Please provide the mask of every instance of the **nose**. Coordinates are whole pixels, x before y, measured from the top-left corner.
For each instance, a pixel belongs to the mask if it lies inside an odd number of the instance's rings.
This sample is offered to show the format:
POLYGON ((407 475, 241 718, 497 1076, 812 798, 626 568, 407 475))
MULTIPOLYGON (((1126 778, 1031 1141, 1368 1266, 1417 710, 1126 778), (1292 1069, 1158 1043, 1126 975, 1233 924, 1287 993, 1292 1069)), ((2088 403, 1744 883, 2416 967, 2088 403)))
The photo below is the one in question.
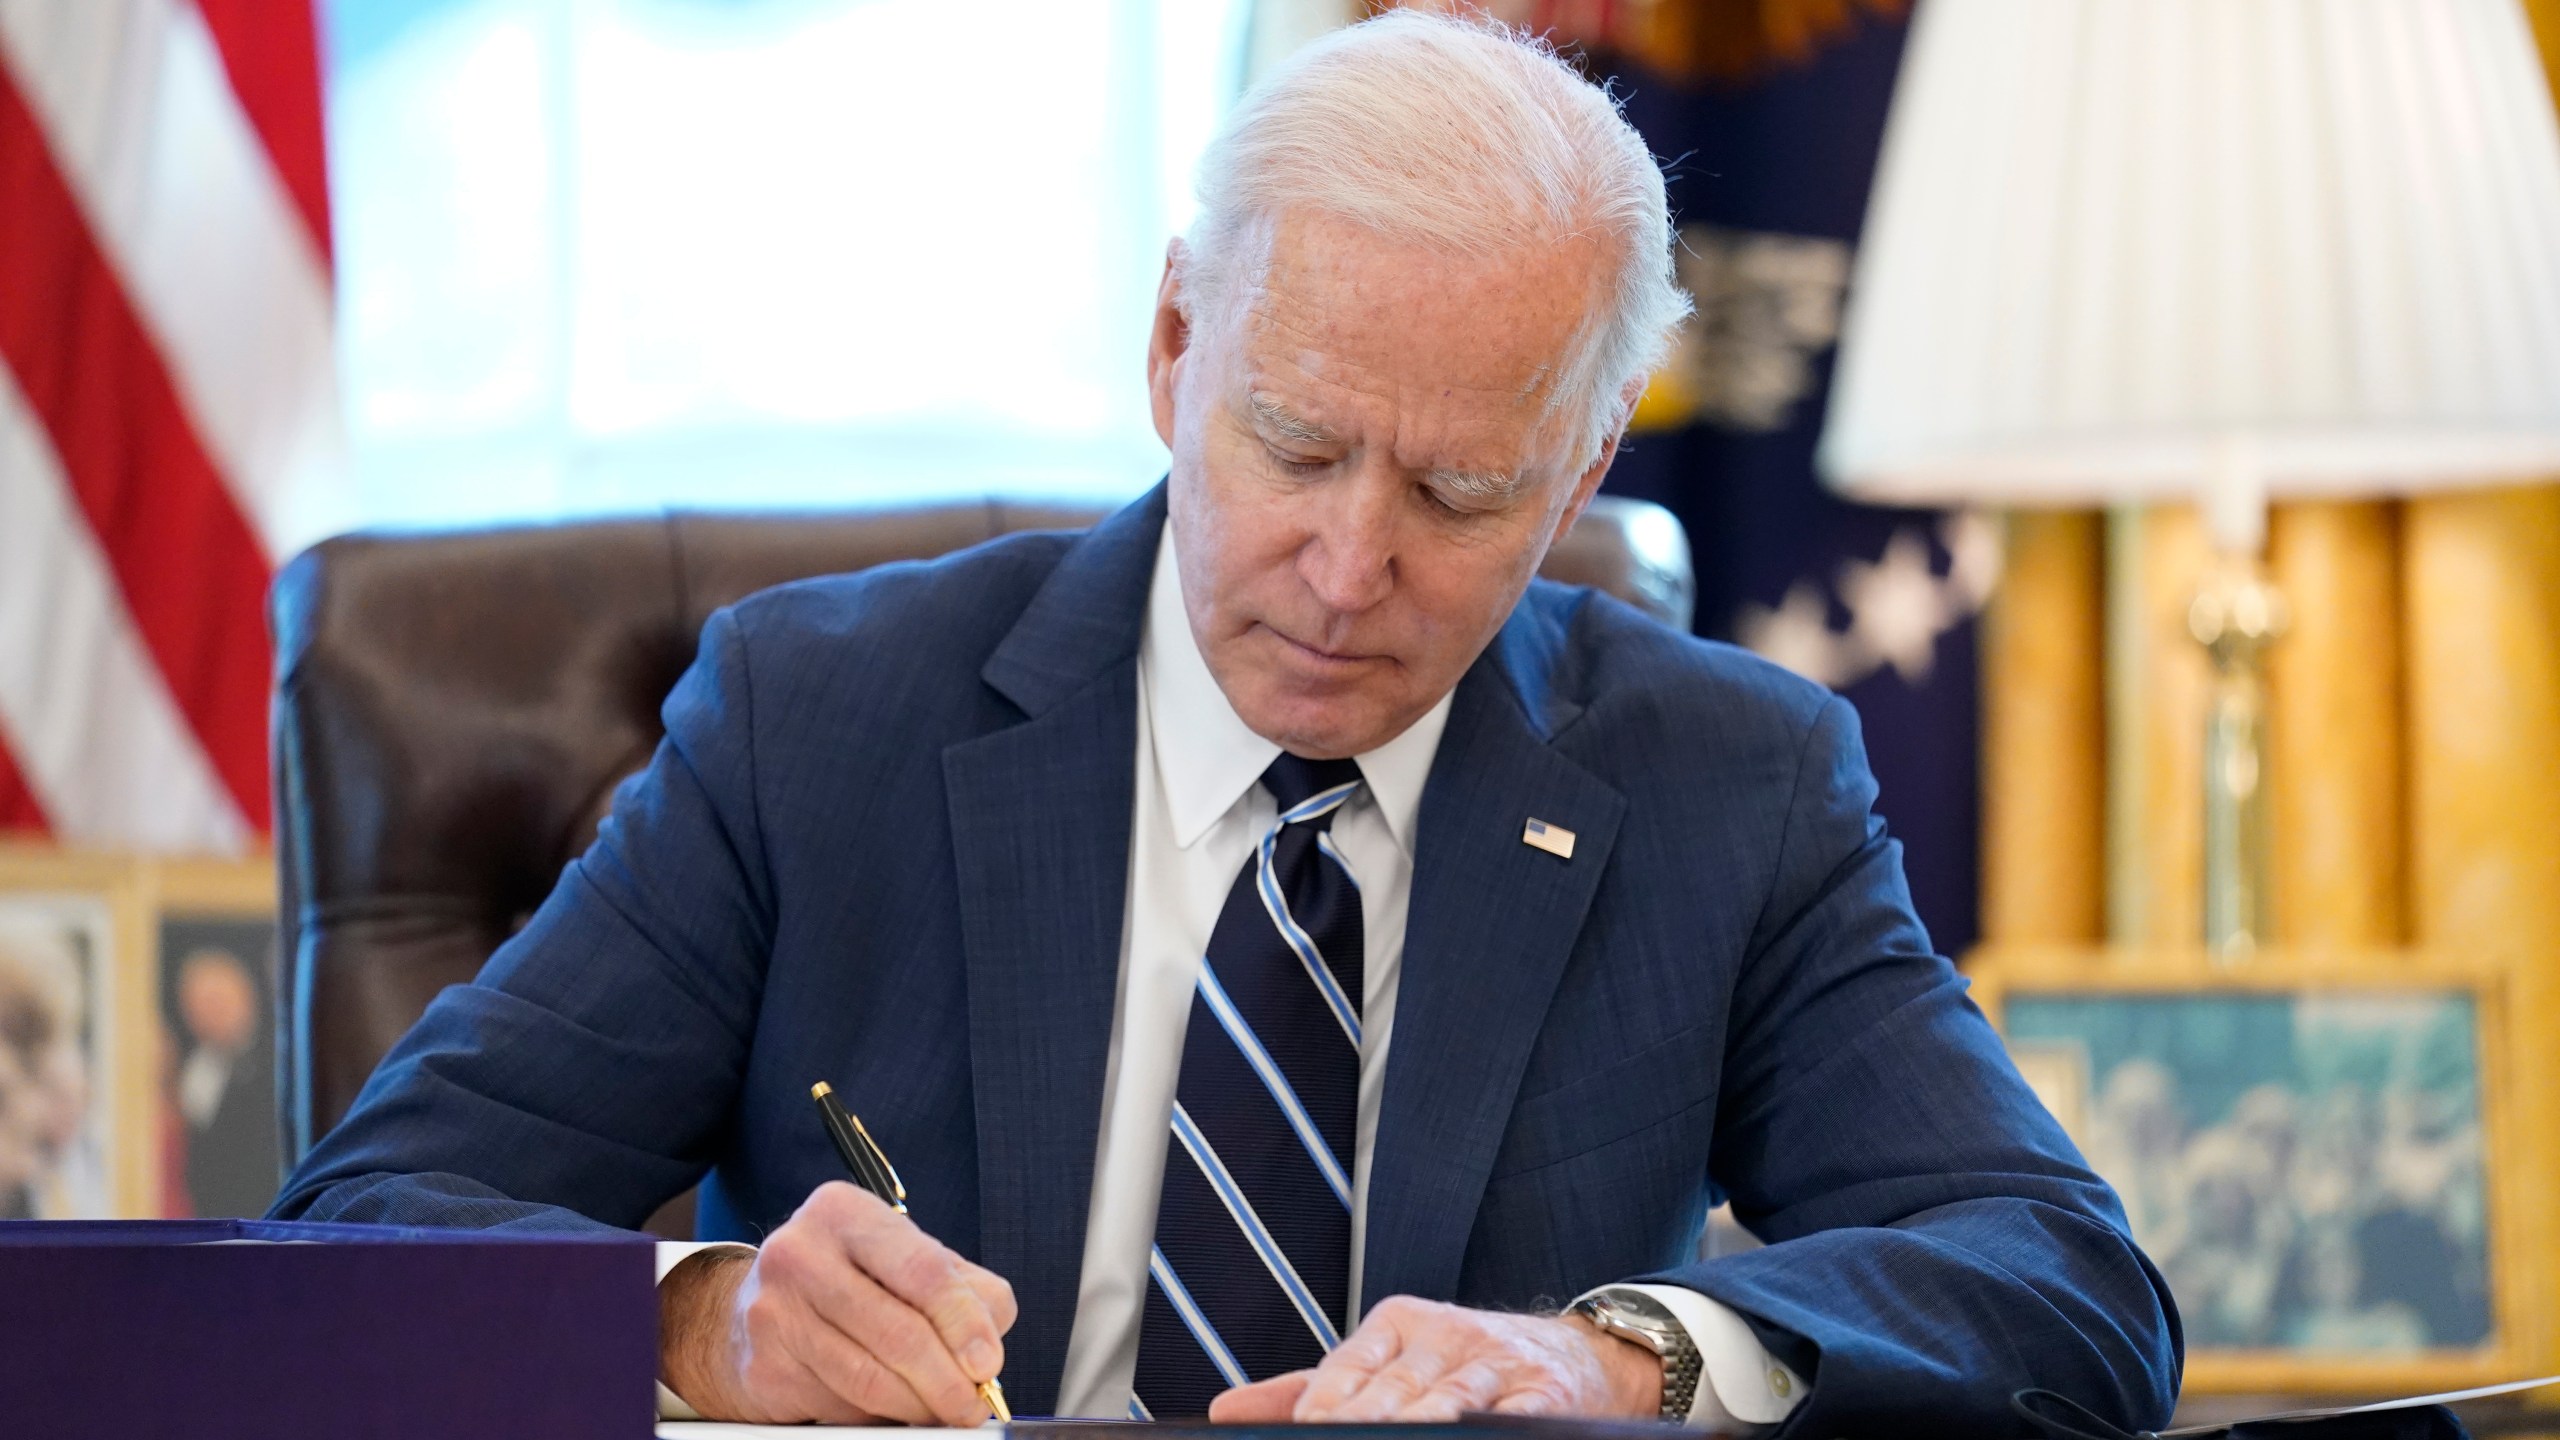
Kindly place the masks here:
POLYGON ((1334 486, 1325 487, 1310 536, 1298 551, 1297 570, 1318 600, 1334 615, 1345 616, 1368 610, 1386 597, 1394 584, 1396 503, 1403 482, 1391 467, 1372 460, 1334 486))

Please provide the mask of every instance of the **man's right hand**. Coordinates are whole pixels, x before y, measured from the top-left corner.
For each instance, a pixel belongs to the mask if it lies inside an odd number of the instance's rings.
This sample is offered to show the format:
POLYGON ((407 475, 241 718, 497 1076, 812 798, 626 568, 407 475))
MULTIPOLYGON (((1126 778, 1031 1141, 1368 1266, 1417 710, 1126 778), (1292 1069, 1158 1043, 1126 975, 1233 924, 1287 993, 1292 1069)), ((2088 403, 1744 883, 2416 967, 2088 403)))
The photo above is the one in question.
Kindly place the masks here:
POLYGON ((975 1384, 998 1375, 1003 1363, 1001 1338, 1017 1317, 1009 1283, 958 1256, 871 1194, 846 1182, 822 1185, 753 1255, 703 1251, 669 1273, 661 1287, 661 1375, 669 1387, 707 1419, 775 1423, 863 1423, 881 1421, 970 1428, 989 1418, 975 1384))

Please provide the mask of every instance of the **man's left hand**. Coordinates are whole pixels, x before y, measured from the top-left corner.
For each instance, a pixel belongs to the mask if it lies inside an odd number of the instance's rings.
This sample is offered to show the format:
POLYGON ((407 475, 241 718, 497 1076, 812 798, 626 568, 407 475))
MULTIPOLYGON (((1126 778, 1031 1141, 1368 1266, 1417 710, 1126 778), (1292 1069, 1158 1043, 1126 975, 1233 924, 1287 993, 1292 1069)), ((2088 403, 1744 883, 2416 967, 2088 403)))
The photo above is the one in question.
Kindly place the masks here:
POLYGON ((1213 1401, 1210 1418, 1217 1423, 1348 1421, 1451 1421, 1472 1412, 1654 1419, 1660 1414, 1662 1369, 1660 1358, 1638 1345, 1607 1335, 1579 1319, 1482 1311, 1397 1295, 1376 1304, 1359 1328, 1316 1367, 1231 1390, 1213 1401))

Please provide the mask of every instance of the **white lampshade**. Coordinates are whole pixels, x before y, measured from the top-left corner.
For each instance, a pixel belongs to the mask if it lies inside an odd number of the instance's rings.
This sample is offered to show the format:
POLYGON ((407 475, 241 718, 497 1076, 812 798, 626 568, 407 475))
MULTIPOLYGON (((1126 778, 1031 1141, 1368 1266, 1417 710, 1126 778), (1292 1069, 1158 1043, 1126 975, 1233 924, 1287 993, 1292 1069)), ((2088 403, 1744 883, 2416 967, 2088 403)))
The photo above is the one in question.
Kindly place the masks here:
POLYGON ((2278 493, 2373 494, 2560 474, 2560 136, 2532 37, 2514 0, 1921 0, 1908 42, 1849 301, 1820 463, 1838 489, 1877 502, 2080 504, 2196 494, 2211 470, 2250 470, 2247 485, 2278 493))

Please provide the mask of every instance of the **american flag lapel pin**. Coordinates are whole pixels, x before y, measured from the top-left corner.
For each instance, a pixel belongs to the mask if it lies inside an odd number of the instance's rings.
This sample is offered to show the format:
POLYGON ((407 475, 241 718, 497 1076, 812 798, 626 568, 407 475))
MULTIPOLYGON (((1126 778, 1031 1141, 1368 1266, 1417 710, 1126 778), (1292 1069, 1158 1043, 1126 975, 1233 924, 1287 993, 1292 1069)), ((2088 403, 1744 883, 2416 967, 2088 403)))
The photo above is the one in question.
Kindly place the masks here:
POLYGON ((1575 832, 1536 818, 1529 818, 1526 823, 1522 838, 1524 844, 1567 860, 1572 857, 1575 841, 1575 832))

